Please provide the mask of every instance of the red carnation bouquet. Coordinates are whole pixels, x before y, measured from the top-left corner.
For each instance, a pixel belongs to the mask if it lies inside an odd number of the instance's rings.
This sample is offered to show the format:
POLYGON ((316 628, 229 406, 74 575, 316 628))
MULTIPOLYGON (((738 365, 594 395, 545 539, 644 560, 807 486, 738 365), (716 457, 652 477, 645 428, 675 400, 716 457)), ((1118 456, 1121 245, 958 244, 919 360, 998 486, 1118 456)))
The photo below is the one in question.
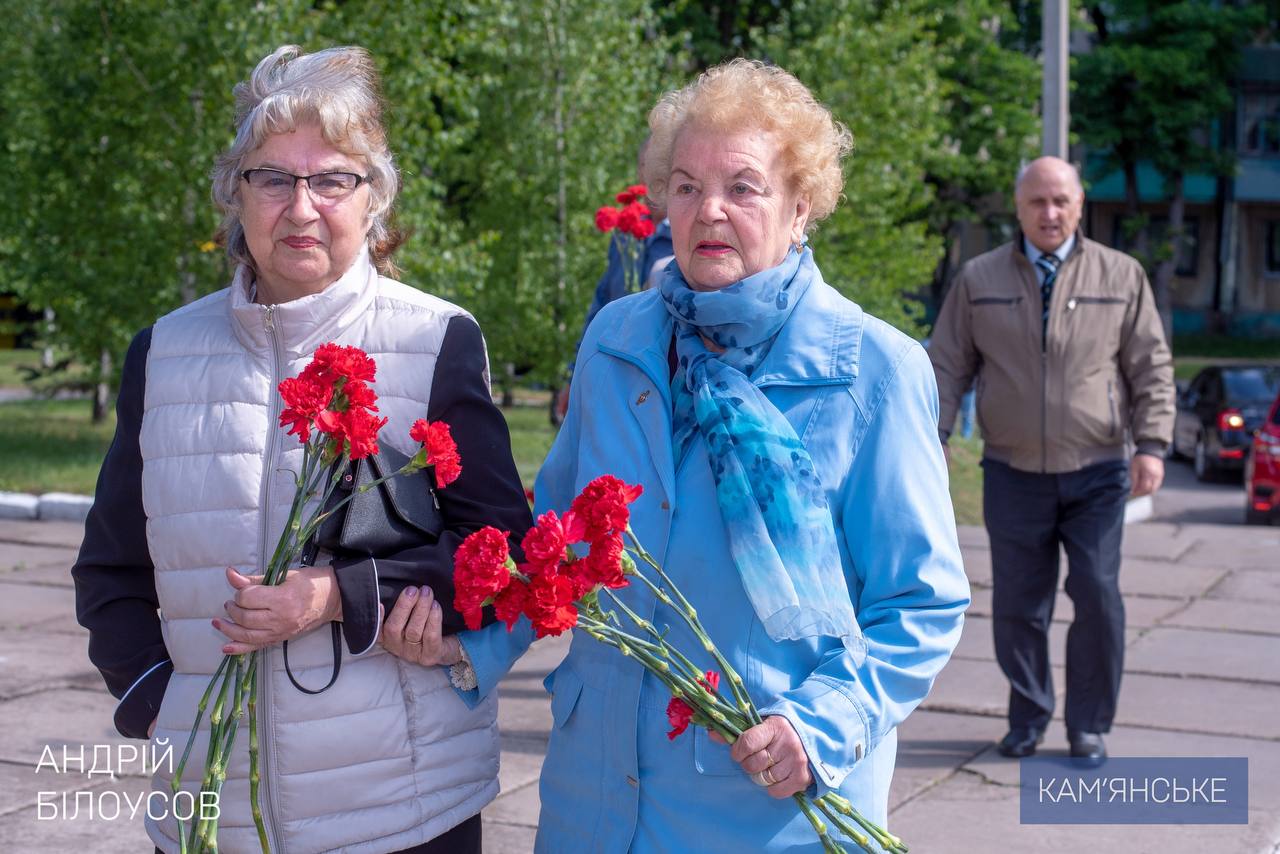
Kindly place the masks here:
MULTIPOLYGON (((327 343, 318 348, 312 360, 298 376, 283 380, 277 387, 284 405, 278 424, 304 446, 302 470, 295 474, 295 491, 287 522, 264 570, 263 585, 279 585, 298 560, 305 544, 331 514, 344 506, 351 496, 337 503, 326 513, 323 509, 346 467, 343 463, 378 454, 378 433, 388 420, 378 416, 377 397, 371 387, 376 371, 375 361, 358 348, 327 343)), ((209 742, 200 786, 202 806, 209 792, 215 804, 222 787, 238 729, 248 710, 251 808, 263 853, 270 851, 259 801, 259 746, 256 716, 260 651, 223 657, 198 705, 196 718, 172 781, 172 793, 176 796, 204 714, 209 711, 209 742)), ((422 446, 403 468, 359 488, 364 492, 395 476, 434 465, 436 487, 444 488, 461 474, 460 459, 447 423, 418 420, 410 428, 410 438, 422 446)), ((179 818, 179 840, 182 853, 217 851, 217 817, 204 818, 204 809, 188 830, 179 818)))
MULTIPOLYGON (((522 615, 530 620, 538 639, 575 628, 640 663, 673 693, 667 711, 673 741, 692 724, 710 729, 732 744, 743 731, 763 722, 739 675, 707 634, 693 607, 653 557, 643 548, 629 525, 629 506, 643 491, 607 474, 590 482, 562 516, 551 510, 541 515, 521 543, 526 560, 518 565, 509 554, 507 533, 487 526, 466 538, 455 554, 455 604, 472 630, 480 627, 482 607, 491 604, 510 632, 522 615), (629 585, 633 579, 648 588, 659 602, 683 620, 720 669, 702 671, 667 641, 665 630, 635 613, 614 591, 629 585), (580 557, 574 546, 585 543, 589 549, 580 557), (654 573, 656 581, 639 568, 637 560, 654 573)), ((848 800, 833 792, 814 799, 802 792, 793 796, 829 854, 846 851, 843 836, 865 851, 904 854, 908 850, 901 840, 863 817, 848 800)))
POLYGON ((651 217, 651 209, 640 200, 646 196, 647 188, 643 183, 629 186, 614 197, 621 207, 602 206, 595 213, 595 226, 603 233, 612 233, 612 239, 616 241, 623 261, 624 280, 626 293, 638 292, 642 287, 640 266, 644 240, 654 234, 656 226, 651 217))

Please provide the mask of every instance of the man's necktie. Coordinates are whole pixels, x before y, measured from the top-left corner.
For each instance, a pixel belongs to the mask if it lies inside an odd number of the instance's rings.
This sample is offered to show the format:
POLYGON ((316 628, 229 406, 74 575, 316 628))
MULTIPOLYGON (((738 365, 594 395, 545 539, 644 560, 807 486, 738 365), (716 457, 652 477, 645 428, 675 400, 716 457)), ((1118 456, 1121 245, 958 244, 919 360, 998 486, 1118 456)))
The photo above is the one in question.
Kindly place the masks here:
POLYGON ((1056 254, 1041 254, 1034 263, 1044 276, 1041 284, 1042 306, 1042 342, 1047 336, 1047 325, 1052 291, 1061 260, 1056 254))

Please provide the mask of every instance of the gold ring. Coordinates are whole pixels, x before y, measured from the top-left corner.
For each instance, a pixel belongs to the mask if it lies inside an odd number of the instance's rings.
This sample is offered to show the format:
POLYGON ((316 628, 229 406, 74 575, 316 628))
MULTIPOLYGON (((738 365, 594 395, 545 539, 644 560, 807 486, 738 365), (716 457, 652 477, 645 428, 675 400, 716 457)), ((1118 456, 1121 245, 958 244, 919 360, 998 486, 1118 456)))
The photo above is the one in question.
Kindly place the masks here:
POLYGON ((757 772, 750 775, 750 778, 753 782, 762 787, 767 787, 771 785, 766 779, 763 772, 757 772))
POLYGON ((772 786, 779 782, 773 775, 770 768, 766 768, 762 773, 762 776, 767 780, 767 785, 772 786))
POLYGON ((762 750, 765 754, 768 761, 768 766, 766 767, 771 767, 776 764, 776 760, 773 759, 767 747, 762 750))
POLYGON ((411 641, 406 641, 407 645, 416 645, 421 646, 423 642, 419 641, 417 642, 411 641))

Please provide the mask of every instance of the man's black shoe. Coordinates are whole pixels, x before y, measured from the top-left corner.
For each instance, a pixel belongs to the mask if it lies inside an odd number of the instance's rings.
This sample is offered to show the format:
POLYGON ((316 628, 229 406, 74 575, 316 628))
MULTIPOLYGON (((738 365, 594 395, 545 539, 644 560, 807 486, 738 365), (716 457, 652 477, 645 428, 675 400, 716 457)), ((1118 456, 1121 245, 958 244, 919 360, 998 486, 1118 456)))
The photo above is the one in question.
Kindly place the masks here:
POLYGON ((998 752, 1005 757, 1016 758, 1022 758, 1032 756, 1036 751, 1037 745, 1044 740, 1043 732, 1031 729, 1011 729, 997 745, 998 752))
POLYGON ((1107 754, 1102 735, 1098 733, 1079 731, 1069 731, 1068 736, 1071 757, 1090 760, 1096 762, 1100 762, 1106 759, 1107 754))

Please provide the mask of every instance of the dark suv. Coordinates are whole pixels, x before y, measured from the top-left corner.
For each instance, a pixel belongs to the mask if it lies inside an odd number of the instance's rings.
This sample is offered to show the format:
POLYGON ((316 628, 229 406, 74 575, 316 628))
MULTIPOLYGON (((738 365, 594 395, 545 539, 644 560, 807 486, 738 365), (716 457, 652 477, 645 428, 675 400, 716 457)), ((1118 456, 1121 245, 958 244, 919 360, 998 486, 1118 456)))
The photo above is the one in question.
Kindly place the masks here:
POLYGON ((1176 455, 1193 458, 1196 476, 1201 480, 1211 479, 1223 471, 1242 471, 1251 444, 1253 432, 1261 426, 1280 386, 1280 365, 1247 365, 1213 366, 1203 369, 1178 396, 1172 451, 1176 455))

